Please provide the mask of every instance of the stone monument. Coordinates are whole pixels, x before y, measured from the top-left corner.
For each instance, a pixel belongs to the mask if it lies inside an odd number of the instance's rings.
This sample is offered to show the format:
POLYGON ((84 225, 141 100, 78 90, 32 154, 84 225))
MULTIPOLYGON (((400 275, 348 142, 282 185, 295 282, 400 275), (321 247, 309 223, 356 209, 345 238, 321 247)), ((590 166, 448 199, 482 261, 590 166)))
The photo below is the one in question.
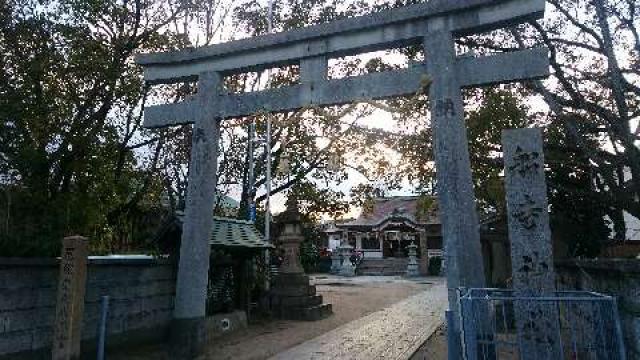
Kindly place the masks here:
POLYGON ((310 285, 309 278, 304 272, 300 262, 299 248, 304 239, 302 233, 301 216, 297 208, 296 201, 290 197, 287 203, 287 210, 274 219, 279 223, 281 231, 277 241, 283 252, 283 261, 271 289, 272 295, 271 306, 274 316, 285 319, 314 321, 324 318, 332 314, 332 304, 323 304, 322 296, 316 294, 316 285, 310 285))
POLYGON ((420 275, 418 262, 417 261, 417 246, 413 242, 408 246, 407 246, 409 261, 407 265, 406 276, 409 277, 417 277, 420 275))
MULTIPOLYGON (((555 296, 555 277, 549 219, 546 182, 545 181, 542 130, 533 128, 529 129, 505 130, 503 134, 503 143, 509 236, 511 243, 512 274, 515 296, 522 297, 555 296)), ((542 353, 549 355, 545 359, 561 359, 560 344, 556 343, 556 335, 559 329, 557 308, 553 302, 516 301, 515 320, 522 338, 522 359, 539 359, 542 353)))
POLYGON ((86 238, 78 236, 63 238, 58 283, 58 287, 52 349, 52 360, 59 360, 80 359, 80 344, 82 336, 82 322, 84 311, 84 304, 86 283, 88 250, 86 238))

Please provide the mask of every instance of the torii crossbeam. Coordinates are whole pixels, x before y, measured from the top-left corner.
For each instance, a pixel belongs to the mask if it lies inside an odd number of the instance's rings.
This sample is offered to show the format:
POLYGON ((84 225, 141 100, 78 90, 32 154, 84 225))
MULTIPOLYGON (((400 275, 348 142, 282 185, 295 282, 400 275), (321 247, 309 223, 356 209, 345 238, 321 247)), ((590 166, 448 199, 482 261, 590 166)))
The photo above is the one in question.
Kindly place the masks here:
MULTIPOLYGON (((456 311, 458 287, 484 287, 484 272, 463 112, 461 89, 545 77, 549 74, 548 50, 543 48, 525 50, 480 57, 457 57, 455 51, 454 37, 475 34, 539 19, 544 15, 545 0, 432 0, 425 3, 281 33, 262 36, 195 49, 138 56, 137 63, 144 67, 145 80, 152 85, 191 80, 198 80, 198 94, 181 103, 146 107, 144 125, 151 128, 193 123, 194 131, 185 219, 179 261, 173 332, 187 352, 197 352, 203 344, 203 328, 209 260, 208 236, 212 223, 220 120, 263 112, 283 112, 314 106, 326 106, 416 94, 428 80, 436 160, 439 202, 441 208, 449 293, 450 309, 456 311), (411 65, 408 69, 376 73, 341 79, 327 79, 328 59, 418 44, 425 46, 425 63, 411 65), (240 94, 229 94, 222 86, 223 76, 277 67, 285 65, 300 65, 300 83, 290 87, 240 94)), ((456 333, 460 327, 452 323, 449 332, 456 333)))

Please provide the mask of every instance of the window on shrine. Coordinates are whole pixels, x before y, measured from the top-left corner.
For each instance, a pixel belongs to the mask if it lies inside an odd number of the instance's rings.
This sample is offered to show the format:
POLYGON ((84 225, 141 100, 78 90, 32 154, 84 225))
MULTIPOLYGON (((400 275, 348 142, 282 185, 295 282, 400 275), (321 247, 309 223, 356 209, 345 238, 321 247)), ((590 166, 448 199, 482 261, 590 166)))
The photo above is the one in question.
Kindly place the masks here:
POLYGON ((442 237, 439 236, 435 237, 431 237, 431 236, 427 238, 427 247, 430 249, 442 249, 443 247, 443 241, 442 237))
POLYGON ((362 239, 361 244, 362 249, 367 250, 379 250, 380 248, 380 244, 379 239, 374 235, 376 234, 372 234, 368 236, 367 236, 362 239))
POLYGON ((395 241, 400 240, 400 232, 398 231, 386 231, 385 234, 386 240, 391 241, 395 241))
POLYGON ((347 240, 349 244, 355 248, 356 246, 356 234, 352 233, 349 233, 347 240))

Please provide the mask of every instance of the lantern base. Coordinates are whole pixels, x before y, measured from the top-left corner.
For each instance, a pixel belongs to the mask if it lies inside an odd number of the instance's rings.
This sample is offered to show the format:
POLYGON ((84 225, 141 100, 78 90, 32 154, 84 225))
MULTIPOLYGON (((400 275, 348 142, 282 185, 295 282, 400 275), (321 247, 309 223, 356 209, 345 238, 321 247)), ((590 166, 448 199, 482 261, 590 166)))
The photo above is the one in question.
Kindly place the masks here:
POLYGON ((332 314, 332 308, 331 304, 323 304, 323 299, 321 295, 317 295, 315 285, 310 285, 308 276, 303 274, 293 274, 281 273, 274 280, 274 284, 272 288, 271 309, 274 316, 281 319, 313 321, 325 318, 332 314))

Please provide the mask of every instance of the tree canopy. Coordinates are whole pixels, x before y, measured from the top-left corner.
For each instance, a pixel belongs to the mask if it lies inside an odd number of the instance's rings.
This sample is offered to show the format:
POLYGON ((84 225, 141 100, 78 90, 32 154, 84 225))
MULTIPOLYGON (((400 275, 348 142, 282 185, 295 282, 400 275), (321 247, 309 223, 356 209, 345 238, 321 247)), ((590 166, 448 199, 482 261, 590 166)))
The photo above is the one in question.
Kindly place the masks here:
MULTIPOLYGON (((0 255, 54 255, 63 236, 73 234, 90 236, 93 252, 150 249, 149 239, 163 218, 182 208, 186 191, 191 138, 190 125, 160 130, 142 129, 145 104, 179 101, 196 90, 192 82, 151 88, 143 83, 141 70, 132 60, 137 53, 206 45, 225 40, 266 33, 266 5, 254 0, 238 5, 231 1, 10 0, 0 3, 0 211, 0 255)), ((458 39, 459 52, 488 53, 542 45, 551 48, 552 77, 548 80, 465 91, 466 113, 476 194, 481 212, 501 212, 504 208, 500 136, 503 128, 541 126, 544 130, 553 232, 568 234, 572 255, 597 255, 599 246, 612 236, 625 237, 624 211, 640 218, 640 162, 639 141, 640 64, 639 7, 634 0, 549 0, 549 15, 542 21, 484 35, 458 39), (613 221, 615 233, 609 234, 606 219, 613 221), (574 237, 576 227, 586 229, 574 237)), ((223 122, 218 192, 240 196, 242 218, 252 197, 263 208, 266 154, 263 146, 248 147, 250 123, 254 122, 260 139, 264 136, 267 116, 272 120, 272 189, 300 199, 305 213, 313 220, 326 213, 338 218, 349 211, 349 206, 365 206, 370 199, 409 186, 423 194, 436 194, 428 97, 420 93, 410 97, 321 109, 313 107, 279 115, 259 114, 223 122), (381 129, 369 123, 384 111, 391 124, 381 129), (255 157, 255 194, 249 181, 248 157, 255 157), (354 183, 355 173, 367 182, 354 183), (351 183, 351 191, 338 190, 351 183)), ((420 1, 359 1, 283 0, 274 2, 274 30, 280 32, 420 1)), ((421 48, 411 47, 331 61, 330 77, 343 77, 401 67, 425 57, 421 48)), ((298 81, 299 68, 291 66, 264 73, 246 73, 225 78, 227 89, 237 92, 283 86, 298 81)))

